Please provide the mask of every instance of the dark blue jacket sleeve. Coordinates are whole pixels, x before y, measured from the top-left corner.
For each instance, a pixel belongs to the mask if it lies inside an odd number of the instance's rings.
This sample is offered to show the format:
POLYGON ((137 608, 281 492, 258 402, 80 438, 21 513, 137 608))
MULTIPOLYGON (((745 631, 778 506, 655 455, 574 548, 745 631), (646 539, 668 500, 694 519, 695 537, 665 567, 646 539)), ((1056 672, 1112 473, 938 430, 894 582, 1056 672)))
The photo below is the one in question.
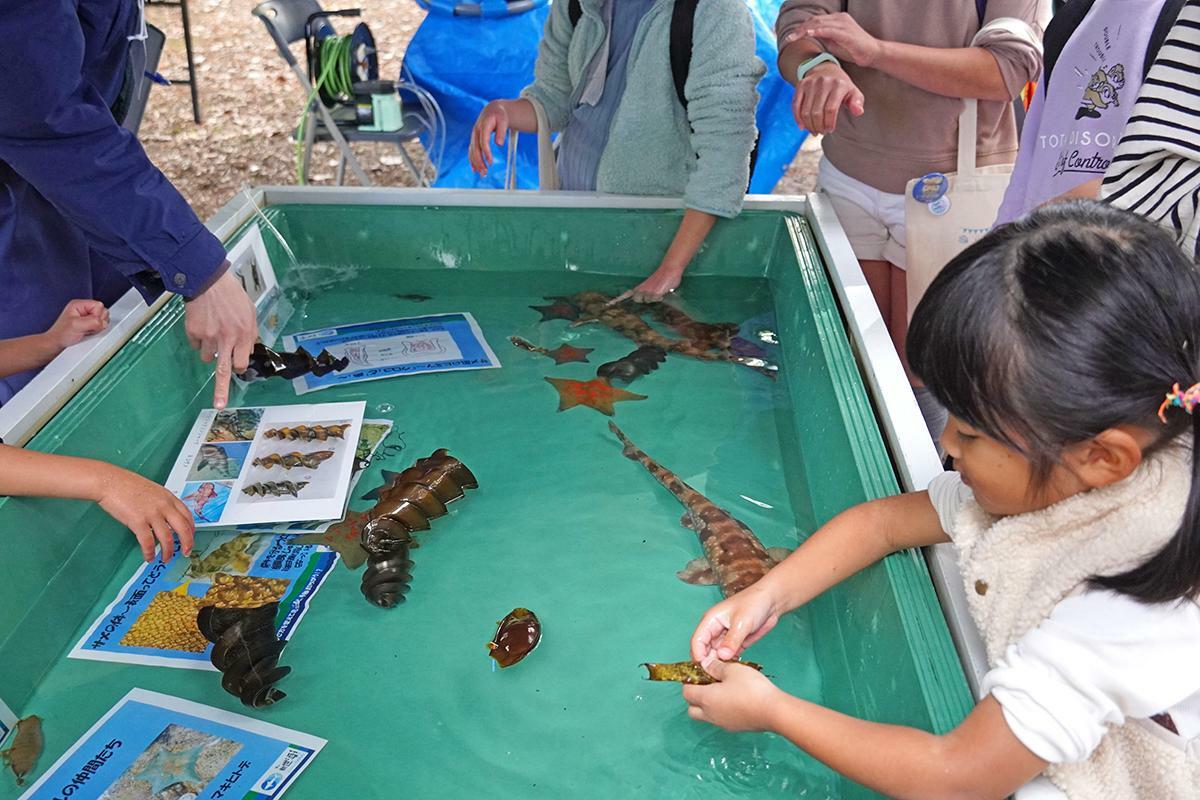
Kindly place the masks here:
POLYGON ((190 298, 200 293, 217 277, 226 255, 219 241, 206 229, 176 189, 150 161, 136 139, 117 124, 99 91, 85 76, 85 57, 99 44, 90 37, 105 37, 109 47, 128 36, 129 30, 83 30, 74 0, 6 0, 0 21, 0 158, 48 199, 65 218, 82 230, 91 247, 128 275, 145 295, 162 287, 190 298))

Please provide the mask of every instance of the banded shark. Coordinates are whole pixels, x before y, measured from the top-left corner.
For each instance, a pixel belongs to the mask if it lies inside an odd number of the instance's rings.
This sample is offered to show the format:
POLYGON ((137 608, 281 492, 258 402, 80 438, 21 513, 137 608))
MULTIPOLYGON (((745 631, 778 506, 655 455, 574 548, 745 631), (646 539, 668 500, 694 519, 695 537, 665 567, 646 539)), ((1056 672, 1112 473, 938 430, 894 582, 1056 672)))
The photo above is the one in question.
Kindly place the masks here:
POLYGON ((699 585, 718 585, 724 596, 729 597, 757 582, 777 563, 791 552, 785 548, 765 548, 749 527, 721 508, 641 450, 611 421, 609 427, 623 445, 623 455, 639 463, 684 505, 686 510, 681 520, 683 527, 696 531, 706 556, 693 559, 677 575, 684 582, 699 585))

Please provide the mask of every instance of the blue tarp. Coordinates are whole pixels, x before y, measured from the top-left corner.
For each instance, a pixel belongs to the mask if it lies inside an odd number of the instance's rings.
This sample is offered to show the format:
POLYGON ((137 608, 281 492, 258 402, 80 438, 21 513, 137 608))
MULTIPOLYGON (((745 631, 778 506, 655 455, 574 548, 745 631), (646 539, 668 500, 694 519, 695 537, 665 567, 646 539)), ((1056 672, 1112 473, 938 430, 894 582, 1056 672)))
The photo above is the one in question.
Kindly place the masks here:
MULTIPOLYGON (((493 147, 495 161, 487 179, 478 177, 471 169, 467 159, 470 132, 478 115, 488 100, 514 97, 532 81, 533 67, 549 6, 510 16, 494 18, 455 16, 429 12, 407 49, 404 66, 407 75, 435 97, 445 116, 447 130, 437 187, 503 188, 507 153, 493 147)), ((746 0, 755 21, 758 56, 767 64, 768 72, 759 85, 760 99, 757 115, 760 138, 757 166, 750 187, 753 193, 769 193, 793 159, 806 134, 796 126, 790 110, 791 88, 775 70, 776 50, 773 23, 782 0, 746 0)), ((522 188, 537 188, 536 136, 521 135, 518 155, 517 185, 522 188)))

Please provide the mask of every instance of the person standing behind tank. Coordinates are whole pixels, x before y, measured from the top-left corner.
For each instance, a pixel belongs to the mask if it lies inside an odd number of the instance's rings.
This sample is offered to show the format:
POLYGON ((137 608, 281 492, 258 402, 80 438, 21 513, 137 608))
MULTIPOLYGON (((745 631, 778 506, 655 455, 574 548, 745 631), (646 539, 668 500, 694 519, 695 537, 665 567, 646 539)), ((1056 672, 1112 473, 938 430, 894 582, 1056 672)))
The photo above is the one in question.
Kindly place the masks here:
POLYGON ((685 88, 686 110, 676 94, 669 58, 673 0, 580 0, 578 23, 572 24, 568 0, 553 3, 535 65, 535 79, 519 99, 491 101, 482 111, 474 128, 469 155, 474 170, 485 175, 492 162, 491 141, 503 146, 508 131, 537 132, 537 102, 551 131, 561 131, 557 159, 562 189, 636 195, 683 196, 687 209, 668 249, 651 276, 614 300, 656 301, 677 288, 685 270, 717 220, 738 215, 749 179, 750 156, 756 137, 757 84, 766 68, 755 54, 755 39, 750 13, 741 0, 706 0, 697 5, 693 22, 692 54, 685 88))
MULTIPOLYGON (((133 0, 93 0, 49 3, 36 0, 6 0, 0 10, 0 220, 0 338, 24 337, 47 330, 70 300, 83 297, 110 303, 134 285, 149 302, 167 289, 186 298, 186 334, 205 362, 217 361, 214 406, 226 405, 231 372, 244 369, 257 335, 254 307, 231 271, 221 243, 208 232, 179 193, 146 156, 138 141, 118 124, 123 97, 126 101, 144 75, 144 20, 140 3, 133 0)), ((7 400, 36 373, 27 370, 0 381, 0 403, 7 400)))
POLYGON ((953 172, 957 165, 957 126, 963 98, 978 98, 977 165, 1012 164, 1017 154, 1017 134, 1012 102, 1040 70, 1041 22, 1049 8, 1045 0, 893 0, 886 2, 855 0, 785 0, 776 23, 781 75, 796 86, 792 108, 798 124, 824 137, 818 186, 829 198, 847 234, 898 352, 903 353, 907 321, 904 198, 907 181, 932 172, 953 172), (984 35, 971 44, 986 25, 984 35))

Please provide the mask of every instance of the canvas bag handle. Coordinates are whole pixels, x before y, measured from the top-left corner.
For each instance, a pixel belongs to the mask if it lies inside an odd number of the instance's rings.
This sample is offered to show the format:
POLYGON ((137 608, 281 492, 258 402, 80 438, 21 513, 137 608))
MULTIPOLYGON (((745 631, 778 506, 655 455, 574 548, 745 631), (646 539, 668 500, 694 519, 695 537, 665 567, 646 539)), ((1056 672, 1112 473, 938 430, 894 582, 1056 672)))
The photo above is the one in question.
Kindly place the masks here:
MULTIPOLYGON (((960 179, 974 177, 976 170, 978 119, 978 101, 973 98, 964 99, 964 106, 959 118, 958 152, 957 157, 957 174, 960 179)), ((1012 17, 1003 17, 991 21, 977 32, 971 41, 970 46, 978 46, 982 38, 987 34, 998 31, 1026 40, 1035 45, 1040 53, 1041 43, 1034 30, 1025 21, 1012 17)))

